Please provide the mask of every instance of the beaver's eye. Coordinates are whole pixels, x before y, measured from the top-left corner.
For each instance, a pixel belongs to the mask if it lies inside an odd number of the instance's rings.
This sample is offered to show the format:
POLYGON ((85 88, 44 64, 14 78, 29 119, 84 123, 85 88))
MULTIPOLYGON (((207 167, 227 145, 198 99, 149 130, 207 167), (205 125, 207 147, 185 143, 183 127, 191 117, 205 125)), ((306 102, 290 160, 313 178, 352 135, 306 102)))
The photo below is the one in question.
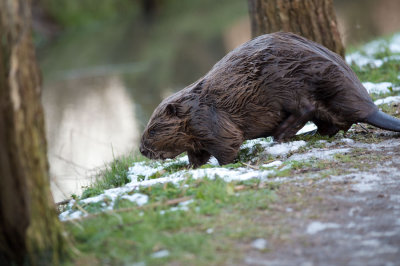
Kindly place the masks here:
POLYGON ((155 129, 154 131, 153 129, 149 131, 149 134, 151 137, 155 135, 155 129))

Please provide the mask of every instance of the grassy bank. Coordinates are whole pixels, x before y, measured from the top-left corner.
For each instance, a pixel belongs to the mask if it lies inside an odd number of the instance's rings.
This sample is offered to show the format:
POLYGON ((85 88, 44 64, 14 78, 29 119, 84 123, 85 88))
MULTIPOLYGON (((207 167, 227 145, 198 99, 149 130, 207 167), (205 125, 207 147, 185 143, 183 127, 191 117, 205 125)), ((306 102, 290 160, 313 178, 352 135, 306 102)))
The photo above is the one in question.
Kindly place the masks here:
MULTIPOLYGON (((270 138, 247 142, 242 147, 238 161, 233 164, 221 167, 213 161, 197 170, 188 169, 187 160, 184 156, 165 162, 150 161, 140 156, 127 156, 114 161, 97 176, 94 183, 64 209, 66 230, 73 240, 75 246, 79 252, 72 263, 78 264, 143 265, 158 265, 162 264, 179 265, 240 265, 244 257, 253 252, 269 254, 293 241, 297 225, 294 220, 307 221, 324 218, 323 213, 333 207, 325 196, 330 193, 339 194, 355 181, 331 185, 331 179, 376 168, 383 162, 390 161, 392 155, 370 147, 393 140, 396 136, 368 126, 355 125, 349 133, 342 132, 331 138, 316 136, 299 136, 291 142, 284 144, 273 143, 270 138)), ((399 53, 390 51, 390 42, 386 40, 374 54, 360 48, 360 54, 373 60, 382 60, 382 64, 375 62, 360 66, 356 62, 351 65, 363 82, 391 82, 384 90, 372 94, 373 99, 400 95, 396 88, 399 84, 400 64, 396 57, 399 53)), ((386 112, 399 117, 400 108, 397 102, 379 106, 386 112)), ((300 237, 300 242, 307 246, 307 241, 300 237)))

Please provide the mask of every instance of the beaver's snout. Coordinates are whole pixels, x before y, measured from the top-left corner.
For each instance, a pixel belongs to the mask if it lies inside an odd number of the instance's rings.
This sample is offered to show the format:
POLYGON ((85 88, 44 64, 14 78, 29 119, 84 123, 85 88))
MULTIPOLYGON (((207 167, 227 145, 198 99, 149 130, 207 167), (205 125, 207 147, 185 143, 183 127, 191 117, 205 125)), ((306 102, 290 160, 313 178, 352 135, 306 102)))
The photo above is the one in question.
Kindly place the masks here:
POLYGON ((146 157, 150 158, 151 154, 151 152, 147 149, 145 148, 143 144, 141 144, 139 148, 141 154, 145 156, 146 157))

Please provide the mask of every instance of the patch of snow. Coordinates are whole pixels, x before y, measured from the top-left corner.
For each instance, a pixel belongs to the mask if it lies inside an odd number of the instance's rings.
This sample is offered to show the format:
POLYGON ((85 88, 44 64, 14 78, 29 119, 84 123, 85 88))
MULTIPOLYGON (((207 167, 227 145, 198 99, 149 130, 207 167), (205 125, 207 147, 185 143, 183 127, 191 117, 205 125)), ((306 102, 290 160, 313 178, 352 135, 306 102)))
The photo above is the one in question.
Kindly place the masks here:
POLYGON ((255 145, 260 145, 263 147, 267 147, 273 144, 273 139, 271 138, 264 139, 258 138, 260 139, 255 139, 247 140, 246 143, 242 144, 240 148, 241 149, 250 149, 250 151, 252 151, 255 145))
POLYGON ((268 242, 267 240, 262 238, 257 238, 259 239, 254 240, 251 244, 252 247, 259 250, 265 250, 267 248, 268 242))
POLYGON ((370 94, 372 93, 379 94, 386 93, 390 93, 392 89, 392 91, 400 91, 400 87, 395 87, 392 83, 388 82, 373 83, 371 82, 362 82, 363 85, 370 94), (391 90, 388 88, 392 88, 391 90))
POLYGON ((353 222, 351 222, 345 227, 351 229, 352 228, 356 228, 357 226, 357 224, 353 222))
POLYGON ((352 144, 356 142, 352 139, 346 138, 344 138, 339 141, 343 143, 352 144))
POLYGON ((383 63, 392 60, 400 60, 400 55, 394 55, 390 56, 380 59, 376 59, 375 56, 377 53, 384 52, 388 49, 393 53, 400 53, 400 34, 395 34, 389 41, 383 40, 375 40, 364 45, 360 50, 350 54, 346 55, 346 61, 349 65, 353 63, 361 67, 365 67, 363 66, 369 65, 373 67, 381 67, 383 63))
POLYGON ((374 190, 375 186, 375 184, 371 183, 357 183, 359 184, 355 184, 352 186, 353 190, 360 192, 366 192, 374 190))
POLYGON ((194 199, 192 199, 179 203, 179 206, 187 206, 194 202, 194 199))
POLYGON ((168 250, 164 249, 165 250, 161 250, 156 252, 151 255, 152 258, 162 258, 167 257, 171 254, 170 253, 168 250))
POLYGON ((317 127, 314 123, 310 122, 308 123, 301 129, 295 134, 297 135, 307 133, 317 129, 317 127))
POLYGON ((296 161, 302 161, 307 160, 311 158, 315 158, 325 160, 329 160, 333 159, 333 155, 340 153, 346 153, 350 151, 352 149, 348 148, 339 148, 337 149, 326 150, 320 149, 313 149, 306 153, 302 154, 295 154, 289 157, 289 160, 296 161))
POLYGON ((84 216, 83 212, 79 211, 77 211, 68 210, 63 212, 59 215, 59 219, 62 221, 66 221, 72 219, 76 219, 80 218, 84 216))
POLYGON ((389 56, 384 58, 383 59, 384 62, 393 61, 399 61, 400 59, 400 55, 391 55, 393 56, 389 56))
POLYGON ((139 162, 137 163, 136 163, 128 169, 127 177, 132 181, 138 181, 138 177, 140 176, 144 176, 146 180, 149 176, 150 176, 154 174, 163 169, 159 164, 157 167, 147 165, 143 162, 139 162))
POLYGON ((370 65, 374 67, 378 67, 382 66, 383 62, 383 60, 379 59, 375 59, 370 56, 362 54, 362 53, 358 51, 351 54, 346 55, 346 62, 349 64, 355 64, 359 66, 359 67, 363 67, 367 65, 370 65))
POLYGON ((375 239, 370 239, 368 240, 363 240, 361 243, 361 245, 365 246, 374 247, 379 247, 381 245, 380 241, 379 241, 375 239))
POLYGON ((331 176, 331 180, 334 182, 339 181, 339 182, 348 181, 356 183, 352 185, 352 189, 361 193, 373 190, 377 185, 378 187, 379 183, 382 179, 381 177, 376 174, 365 172, 357 172, 359 173, 355 173, 339 176, 331 176))
POLYGON ((282 161, 278 160, 272 162, 270 162, 272 163, 264 164, 261 166, 267 168, 272 167, 277 167, 282 165, 283 163, 282 161))
POLYGON ((390 195, 390 199, 391 201, 395 201, 399 203, 400 203, 400 195, 390 195))
POLYGON ((128 195, 124 195, 120 198, 125 199, 126 199, 132 202, 135 202, 138 206, 142 206, 148 203, 148 199, 149 199, 148 195, 143 194, 139 193, 134 193, 136 194, 128 195))
MULTIPOLYGON (((374 257, 378 254, 392 253, 396 253, 398 252, 398 248, 388 245, 382 245, 378 248, 374 248, 374 251, 372 252, 368 250, 360 250, 356 252, 353 253, 353 256, 356 257, 374 257)), ((388 265, 395 265, 393 264, 385 264, 388 265)))
POLYGON ((370 150, 379 150, 381 149, 394 147, 400 145, 400 141, 399 140, 394 138, 395 139, 390 139, 383 141, 379 143, 366 143, 356 142, 352 145, 350 146, 354 147, 359 148, 364 148, 370 150))
POLYGON ((269 174, 273 172, 268 170, 260 171, 244 168, 239 168, 233 169, 219 168, 197 169, 188 171, 185 174, 185 171, 176 173, 171 175, 171 177, 176 178, 182 177, 188 173, 193 177, 191 178, 197 179, 205 177, 212 179, 218 177, 222 179, 227 182, 236 181, 241 181, 250 179, 255 178, 267 178, 269 174))
POLYGON ((400 53, 400 34, 396 34, 391 38, 388 49, 393 53, 400 53))
POLYGON ((340 228, 340 225, 335 223, 324 223, 317 221, 315 221, 308 225, 308 226, 305 233, 313 235, 317 233, 318 233, 327 229, 333 229, 340 228))
POLYGON ((241 149, 250 149, 250 153, 253 150, 255 145, 259 145, 263 148, 265 153, 268 153, 274 156, 286 156, 288 153, 296 151, 301 147, 306 145, 307 144, 304 140, 299 141, 295 141, 283 143, 279 143, 273 142, 272 138, 267 138, 266 140, 262 139, 255 139, 246 141, 246 143, 241 146, 241 149))
POLYGON ((265 151, 266 152, 274 156, 284 156, 291 152, 297 151, 299 148, 305 146, 307 143, 305 141, 301 140, 299 141, 295 141, 284 143, 278 143, 269 147, 266 148, 265 151))
POLYGON ((189 170, 183 170, 179 171, 167 176, 154 179, 139 181, 133 181, 118 189, 126 188, 131 190, 140 186, 146 187, 171 182, 175 184, 189 177, 196 179, 207 177, 211 179, 217 178, 217 177, 221 178, 226 182, 247 180, 253 178, 259 178, 261 179, 266 178, 275 171, 269 170, 255 170, 247 168, 241 167, 236 169, 218 168, 195 169, 189 170))
MULTIPOLYGON (((131 195, 125 194, 132 191, 134 189, 131 187, 124 186, 122 187, 105 190, 104 193, 97 196, 87 198, 79 201, 79 205, 84 205, 88 204, 97 203, 103 201, 107 198, 107 204, 103 203, 100 205, 106 210, 113 210, 115 202, 118 197, 122 199, 126 199, 140 206, 147 204, 148 200, 148 196, 144 194, 139 193, 135 193, 131 195)), ((79 210, 67 210, 60 214, 59 217, 61 221, 72 220, 70 219, 75 219, 86 216, 88 214, 84 214, 79 210)), ((69 208, 70 208, 74 205, 70 205, 69 208)))
POLYGON ((372 231, 373 232, 368 232, 367 235, 371 237, 391 237, 396 236, 400 233, 397 231, 386 231, 382 232, 372 231))
POLYGON ((79 202, 80 205, 85 204, 96 203, 100 201, 104 200, 105 196, 106 198, 105 194, 101 194, 101 195, 91 197, 84 199, 79 202))
POLYGON ((395 223, 397 227, 398 225, 400 228, 400 218, 398 218, 395 223))
POLYGON ((163 214, 162 215, 169 211, 188 211, 189 209, 189 205, 195 201, 192 199, 185 201, 178 204, 178 206, 172 207, 167 210, 162 210, 161 209, 160 214, 163 214))
POLYGON ((374 40, 370 42, 369 42, 362 47, 362 49, 366 55, 372 56, 379 52, 383 52, 385 51, 385 47, 387 44, 388 43, 384 40, 380 39, 376 40, 374 40))
POLYGON ((214 166, 219 166, 218 160, 213 156, 212 156, 208 162, 210 164, 214 166))
POLYGON ((163 168, 167 167, 174 164, 184 163, 188 165, 189 164, 189 160, 187 155, 174 159, 166 159, 162 164, 163 168))
POLYGON ((376 106, 377 105, 386 104, 394 102, 396 103, 400 102, 400 96, 391 96, 381 99, 379 99, 374 102, 376 106))

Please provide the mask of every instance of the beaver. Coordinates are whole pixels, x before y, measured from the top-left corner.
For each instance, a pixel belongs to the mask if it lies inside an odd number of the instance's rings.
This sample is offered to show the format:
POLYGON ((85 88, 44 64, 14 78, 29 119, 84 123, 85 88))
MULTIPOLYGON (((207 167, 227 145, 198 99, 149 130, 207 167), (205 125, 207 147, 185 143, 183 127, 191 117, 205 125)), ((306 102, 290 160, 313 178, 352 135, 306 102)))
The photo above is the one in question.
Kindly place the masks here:
POLYGON ((292 33, 278 32, 257 37, 236 48, 216 63, 206 75, 187 87, 163 100, 154 111, 142 136, 140 148, 141 153, 150 159, 160 159, 173 158, 186 151, 191 165, 197 167, 208 162, 211 154, 217 159, 220 165, 228 164, 234 161, 244 140, 273 136, 274 140, 279 141, 290 139, 310 120, 317 126, 317 134, 333 136, 340 130, 347 131, 354 123, 364 122, 383 129, 400 132, 400 120, 379 111, 356 75, 340 56, 319 44, 292 33))

